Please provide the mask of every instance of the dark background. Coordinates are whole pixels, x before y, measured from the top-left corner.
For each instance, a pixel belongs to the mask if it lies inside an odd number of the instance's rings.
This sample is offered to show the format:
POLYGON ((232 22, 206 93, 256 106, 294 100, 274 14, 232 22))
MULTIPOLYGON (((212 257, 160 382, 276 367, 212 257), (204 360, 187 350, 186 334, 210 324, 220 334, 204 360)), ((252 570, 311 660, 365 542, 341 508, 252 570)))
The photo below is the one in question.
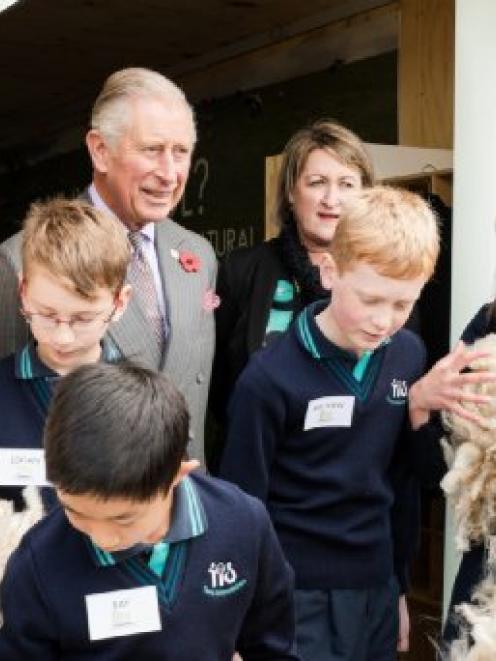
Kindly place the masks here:
MULTIPOLYGON (((306 123, 321 117, 330 117, 340 121, 359 134, 365 141, 392 144, 397 144, 397 53, 390 53, 344 65, 337 62, 327 70, 249 92, 238 93, 221 99, 205 99, 196 105, 199 139, 185 196, 174 216, 178 222, 210 239, 219 257, 238 245, 250 245, 263 239, 265 182, 264 161, 266 156, 280 153, 291 134, 306 123)), ((75 196, 91 179, 91 169, 86 150, 83 146, 77 150, 28 167, 14 167, 0 178, 0 239, 4 239, 18 230, 30 202, 59 193, 75 196)))

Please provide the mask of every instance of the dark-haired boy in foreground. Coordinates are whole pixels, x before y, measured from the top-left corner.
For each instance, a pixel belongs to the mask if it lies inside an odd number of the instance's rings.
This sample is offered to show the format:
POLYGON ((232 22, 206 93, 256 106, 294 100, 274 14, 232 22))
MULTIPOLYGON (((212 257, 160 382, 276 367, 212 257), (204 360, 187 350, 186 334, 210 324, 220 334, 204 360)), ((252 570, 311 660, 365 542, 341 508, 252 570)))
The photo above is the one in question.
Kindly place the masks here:
POLYGON ((1 598, 4 620, 0 635, 0 658, 12 661, 64 659, 121 660, 229 661, 236 648, 245 660, 295 660, 292 579, 263 505, 232 486, 193 472, 199 462, 184 460, 188 434, 188 415, 183 398, 165 377, 131 365, 98 364, 81 367, 65 378, 57 388, 47 422, 45 437, 47 478, 54 484, 62 507, 54 510, 28 533, 9 561, 2 587, 1 598))

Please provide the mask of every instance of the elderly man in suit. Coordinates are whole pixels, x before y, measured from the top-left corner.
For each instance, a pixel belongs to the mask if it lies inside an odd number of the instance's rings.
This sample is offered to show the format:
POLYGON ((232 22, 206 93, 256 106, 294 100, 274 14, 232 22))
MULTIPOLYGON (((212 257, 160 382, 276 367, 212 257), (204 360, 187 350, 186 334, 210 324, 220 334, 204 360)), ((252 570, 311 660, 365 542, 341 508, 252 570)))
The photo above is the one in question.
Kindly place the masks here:
MULTIPOLYGON (((187 181, 196 135, 193 113, 183 93, 177 86, 157 72, 139 68, 129 68, 114 73, 106 81, 94 105, 86 142, 93 165, 93 181, 83 195, 97 207, 115 215, 127 227, 134 250, 127 278, 133 286, 134 296, 123 318, 108 333, 122 355, 156 370, 165 371, 186 396, 191 416, 191 433, 190 456, 204 461, 203 440, 204 422, 214 345, 214 323, 212 309, 215 304, 216 259, 209 243, 198 235, 180 226, 167 216, 181 199, 187 181)), ((28 331, 24 319, 19 315, 18 284, 22 235, 18 233, 0 245, 0 357, 7 355, 26 342, 28 331)))

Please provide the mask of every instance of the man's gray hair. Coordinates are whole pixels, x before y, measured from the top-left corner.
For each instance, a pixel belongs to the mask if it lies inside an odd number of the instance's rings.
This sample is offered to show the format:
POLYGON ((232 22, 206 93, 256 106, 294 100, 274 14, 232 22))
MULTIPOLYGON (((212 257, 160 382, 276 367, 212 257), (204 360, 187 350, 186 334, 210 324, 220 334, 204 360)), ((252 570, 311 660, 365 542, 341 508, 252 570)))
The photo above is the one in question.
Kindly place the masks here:
POLYGON ((194 114, 192 107, 188 102, 184 93, 175 83, 158 72, 144 68, 134 67, 116 71, 107 78, 94 104, 91 115, 91 128, 98 131, 110 143, 115 145, 125 129, 129 124, 129 113, 130 101, 137 98, 149 98, 160 99, 169 104, 183 104, 186 111, 190 113, 194 132, 196 137, 194 114))

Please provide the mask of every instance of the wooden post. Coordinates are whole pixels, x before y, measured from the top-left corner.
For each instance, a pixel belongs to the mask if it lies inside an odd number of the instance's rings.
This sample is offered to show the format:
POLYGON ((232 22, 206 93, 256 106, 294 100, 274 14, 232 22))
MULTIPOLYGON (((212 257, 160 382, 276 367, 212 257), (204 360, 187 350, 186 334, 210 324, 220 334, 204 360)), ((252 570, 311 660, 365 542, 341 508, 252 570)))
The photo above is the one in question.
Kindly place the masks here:
POLYGON ((399 49, 398 100, 399 144, 423 147, 453 148, 453 104, 455 0, 401 0, 399 49))
POLYGON ((282 163, 282 155, 276 155, 265 158, 265 216, 264 239, 268 240, 278 235, 280 229, 276 217, 275 208, 277 193, 277 184, 279 173, 282 163))

